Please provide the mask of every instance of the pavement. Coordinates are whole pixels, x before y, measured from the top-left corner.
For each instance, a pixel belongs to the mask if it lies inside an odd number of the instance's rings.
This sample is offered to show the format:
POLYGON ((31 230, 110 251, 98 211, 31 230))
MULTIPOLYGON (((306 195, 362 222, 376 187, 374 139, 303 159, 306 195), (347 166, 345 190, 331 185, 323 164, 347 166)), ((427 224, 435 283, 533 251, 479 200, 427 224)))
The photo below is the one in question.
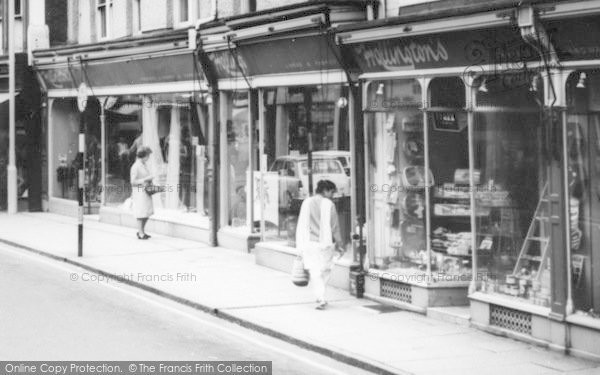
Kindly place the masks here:
POLYGON ((325 311, 314 310, 315 303, 310 289, 294 287, 288 274, 256 265, 252 254, 181 239, 157 235, 146 241, 137 240, 133 229, 101 223, 93 218, 85 218, 84 257, 77 257, 77 226, 74 218, 46 213, 21 213, 14 215, 0 214, 0 241, 42 255, 78 266, 80 271, 68 275, 72 283, 122 283, 137 287, 185 305, 368 371, 383 374, 528 374, 600 374, 600 363, 569 356, 537 346, 489 334, 473 328, 398 309, 380 309, 381 305, 370 300, 354 298, 345 291, 331 288, 328 293, 330 304, 325 311))

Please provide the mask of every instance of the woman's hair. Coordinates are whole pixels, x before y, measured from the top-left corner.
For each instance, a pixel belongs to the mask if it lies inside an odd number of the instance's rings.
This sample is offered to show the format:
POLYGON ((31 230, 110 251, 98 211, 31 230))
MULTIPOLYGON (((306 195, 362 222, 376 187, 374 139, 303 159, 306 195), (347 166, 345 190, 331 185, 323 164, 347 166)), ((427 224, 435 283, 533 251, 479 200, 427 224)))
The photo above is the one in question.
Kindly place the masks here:
POLYGON ((151 154, 152 152, 152 151, 149 147, 143 146, 139 148, 136 153, 136 157, 141 159, 151 154))
POLYGON ((337 191, 336 184, 329 180, 321 180, 317 183, 316 192, 318 194, 320 194, 326 191, 333 191, 333 192, 337 191))

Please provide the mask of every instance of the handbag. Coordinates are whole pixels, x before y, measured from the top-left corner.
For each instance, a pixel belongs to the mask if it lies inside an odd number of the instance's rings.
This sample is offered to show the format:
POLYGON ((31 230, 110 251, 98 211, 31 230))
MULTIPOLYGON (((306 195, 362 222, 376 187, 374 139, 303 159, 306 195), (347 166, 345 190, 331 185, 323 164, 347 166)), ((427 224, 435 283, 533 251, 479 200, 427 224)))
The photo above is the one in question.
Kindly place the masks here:
POLYGON ((304 267, 304 263, 302 258, 303 257, 299 256, 294 259, 292 267, 291 277, 294 285, 301 287, 307 286, 309 282, 309 275, 308 271, 304 267))
POLYGON ((145 185, 144 189, 147 194, 151 196, 157 193, 164 192, 165 190, 166 189, 162 186, 150 184, 146 184, 148 185, 145 185))

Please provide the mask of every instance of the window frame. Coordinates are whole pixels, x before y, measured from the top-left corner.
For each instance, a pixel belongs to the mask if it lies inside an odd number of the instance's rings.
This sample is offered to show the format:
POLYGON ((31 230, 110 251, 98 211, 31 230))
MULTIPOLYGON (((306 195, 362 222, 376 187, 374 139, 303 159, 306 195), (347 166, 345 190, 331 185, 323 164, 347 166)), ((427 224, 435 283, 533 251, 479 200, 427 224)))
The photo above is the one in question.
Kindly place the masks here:
POLYGON ((111 30, 112 20, 113 0, 96 0, 95 9, 96 18, 97 24, 96 28, 98 40, 103 40, 110 39, 112 34, 111 30), (105 18, 103 26, 101 14, 101 9, 105 10, 104 11, 105 18), (102 35, 102 27, 104 26, 106 31, 106 35, 102 35))
POLYGON ((173 3, 173 8, 174 28, 179 28, 186 27, 194 25, 195 21, 198 17, 199 9, 199 5, 197 0, 185 0, 187 4, 187 13, 188 17, 187 20, 180 20, 181 10, 181 4, 184 0, 176 0, 173 3))

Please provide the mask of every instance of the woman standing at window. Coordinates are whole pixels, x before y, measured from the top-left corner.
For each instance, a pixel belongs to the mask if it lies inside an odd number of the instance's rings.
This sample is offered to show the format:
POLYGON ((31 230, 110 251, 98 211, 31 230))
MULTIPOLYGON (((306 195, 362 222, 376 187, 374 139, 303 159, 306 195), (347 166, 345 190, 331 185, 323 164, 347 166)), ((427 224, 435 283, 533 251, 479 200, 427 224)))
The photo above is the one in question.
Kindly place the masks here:
POLYGON ((151 174, 146 164, 152 151, 149 147, 143 147, 138 148, 135 163, 131 166, 130 177, 132 188, 132 194, 133 212, 138 224, 138 230, 137 235, 138 239, 147 239, 151 237, 145 233, 145 226, 149 218, 153 213, 153 205, 151 196, 147 193, 145 188, 150 184, 154 177, 151 174))

